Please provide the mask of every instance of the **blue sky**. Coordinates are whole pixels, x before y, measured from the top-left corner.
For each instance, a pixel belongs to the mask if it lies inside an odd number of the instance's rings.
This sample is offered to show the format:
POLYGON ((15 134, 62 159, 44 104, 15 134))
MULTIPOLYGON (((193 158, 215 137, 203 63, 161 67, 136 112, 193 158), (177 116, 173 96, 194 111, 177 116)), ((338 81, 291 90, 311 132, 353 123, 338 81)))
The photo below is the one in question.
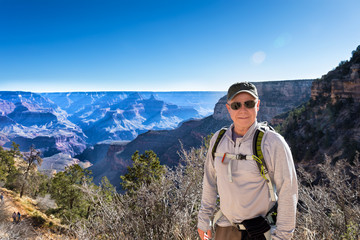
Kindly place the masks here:
POLYGON ((97 0, 0 0, 0 90, 18 90, 39 92, 68 91, 209 91, 226 91, 231 84, 238 81, 263 81, 319 78, 338 65, 340 61, 349 59, 353 50, 360 44, 360 24, 358 0, 251 0, 245 1, 221 0, 119 0, 115 1, 97 0))

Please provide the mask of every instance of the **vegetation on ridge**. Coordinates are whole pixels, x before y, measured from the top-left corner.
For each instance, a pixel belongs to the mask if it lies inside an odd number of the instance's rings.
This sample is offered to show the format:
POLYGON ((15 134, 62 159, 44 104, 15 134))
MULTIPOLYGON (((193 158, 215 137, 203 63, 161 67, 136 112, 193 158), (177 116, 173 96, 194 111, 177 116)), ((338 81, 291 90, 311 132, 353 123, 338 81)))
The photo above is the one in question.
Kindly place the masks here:
POLYGON ((360 108, 360 102, 355 100, 350 96, 345 98, 337 97, 335 100, 331 98, 331 80, 342 79, 349 74, 350 68, 353 64, 360 64, 360 45, 352 54, 350 61, 343 62, 335 69, 316 81, 326 84, 321 86, 322 94, 316 97, 316 99, 312 99, 289 112, 277 117, 279 119, 283 119, 282 123, 277 128, 287 141, 292 149, 295 162, 312 163, 323 162, 325 153, 333 157, 333 160, 336 161, 343 158, 353 162, 357 151, 360 152, 360 143, 357 132, 360 128, 359 116, 360 108))
MULTIPOLYGON (((200 205, 203 167, 208 147, 209 137, 201 147, 187 151, 183 150, 180 155, 181 164, 174 169, 170 169, 160 165, 155 154, 134 154, 133 160, 151 160, 155 167, 153 173, 159 173, 153 179, 136 178, 136 174, 148 169, 148 165, 132 165, 139 171, 132 172, 137 180, 137 188, 132 188, 124 194, 118 194, 105 178, 100 186, 95 186, 88 172, 75 165, 56 175, 45 185, 50 193, 52 198, 47 198, 47 204, 41 208, 49 215, 53 214, 61 218, 68 226, 67 234, 79 239, 197 239, 196 227, 198 210, 200 205), (56 201, 56 205, 50 204, 52 199, 56 201), (167 168, 164 172, 158 170, 167 168)), ((326 156, 326 163, 316 165, 322 178, 310 174, 302 168, 299 168, 299 202, 297 218, 297 226, 294 239, 349 239, 356 240, 360 232, 359 223, 360 216, 359 199, 360 186, 359 179, 353 177, 360 175, 359 155, 357 152, 352 166, 347 160, 339 160, 336 166, 331 165, 332 158, 326 156)), ((39 222, 45 224, 45 215, 36 214, 33 218, 39 222)), ((46 195, 39 197, 40 193, 45 194, 44 190, 38 192, 38 200, 46 199, 46 195)), ((8 151, 2 150, 2 154, 8 151)))

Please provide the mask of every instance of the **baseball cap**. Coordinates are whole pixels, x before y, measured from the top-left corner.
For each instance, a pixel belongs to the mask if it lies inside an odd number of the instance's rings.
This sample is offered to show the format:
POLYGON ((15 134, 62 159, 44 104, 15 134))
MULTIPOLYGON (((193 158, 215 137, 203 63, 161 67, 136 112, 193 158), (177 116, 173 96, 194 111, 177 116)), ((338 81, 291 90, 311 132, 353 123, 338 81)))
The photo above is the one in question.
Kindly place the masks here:
POLYGON ((258 95, 256 87, 252 83, 248 82, 240 82, 232 85, 228 90, 227 97, 227 101, 229 101, 233 99, 236 95, 242 92, 245 92, 251 94, 253 97, 258 98, 258 95))

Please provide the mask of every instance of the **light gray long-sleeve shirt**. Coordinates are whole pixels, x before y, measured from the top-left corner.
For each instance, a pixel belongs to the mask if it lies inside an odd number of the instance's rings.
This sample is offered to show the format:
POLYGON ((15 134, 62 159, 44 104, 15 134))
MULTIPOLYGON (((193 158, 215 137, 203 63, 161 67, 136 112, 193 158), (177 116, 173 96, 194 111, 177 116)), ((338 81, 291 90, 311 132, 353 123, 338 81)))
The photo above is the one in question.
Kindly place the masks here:
MULTIPOLYGON (((220 208, 224 216, 218 220, 216 224, 220 226, 231 226, 231 223, 240 223, 244 220, 254 218, 258 216, 265 216, 275 203, 271 201, 268 185, 260 174, 259 168, 254 160, 232 160, 226 157, 222 163, 222 157, 212 157, 211 151, 219 133, 219 131, 211 138, 208 154, 205 163, 201 206, 198 217, 198 228, 204 231, 210 230, 210 220, 213 215, 216 204, 217 194, 219 194, 220 200, 220 208), (232 161, 231 166, 231 173, 233 181, 229 181, 229 171, 228 167, 229 161, 232 161)), ((297 177, 290 148, 282 136, 273 131, 266 131, 262 140, 261 147, 268 170, 271 179, 276 188, 276 192, 278 197, 278 212, 276 225, 276 229, 272 236, 273 240, 283 240, 290 239, 295 228, 296 212, 296 208, 298 196, 297 177)), ((255 130, 260 126, 256 121, 242 138, 237 138, 235 143, 232 139, 232 132, 233 126, 229 127, 219 143, 216 152, 225 153, 249 155, 253 155, 253 151, 252 147, 255 130)))

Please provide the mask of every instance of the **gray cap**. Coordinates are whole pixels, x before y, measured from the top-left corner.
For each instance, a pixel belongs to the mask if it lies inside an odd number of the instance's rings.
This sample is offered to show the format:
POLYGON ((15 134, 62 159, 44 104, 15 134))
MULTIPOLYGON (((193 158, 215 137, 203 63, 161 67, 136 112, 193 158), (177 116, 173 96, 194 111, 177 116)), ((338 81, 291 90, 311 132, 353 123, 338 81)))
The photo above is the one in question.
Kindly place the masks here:
POLYGON ((230 87, 228 90, 227 97, 227 101, 229 101, 233 99, 236 95, 242 92, 245 92, 251 94, 253 97, 258 98, 258 95, 256 87, 252 83, 248 82, 239 82, 241 83, 236 83, 231 86, 230 87))

